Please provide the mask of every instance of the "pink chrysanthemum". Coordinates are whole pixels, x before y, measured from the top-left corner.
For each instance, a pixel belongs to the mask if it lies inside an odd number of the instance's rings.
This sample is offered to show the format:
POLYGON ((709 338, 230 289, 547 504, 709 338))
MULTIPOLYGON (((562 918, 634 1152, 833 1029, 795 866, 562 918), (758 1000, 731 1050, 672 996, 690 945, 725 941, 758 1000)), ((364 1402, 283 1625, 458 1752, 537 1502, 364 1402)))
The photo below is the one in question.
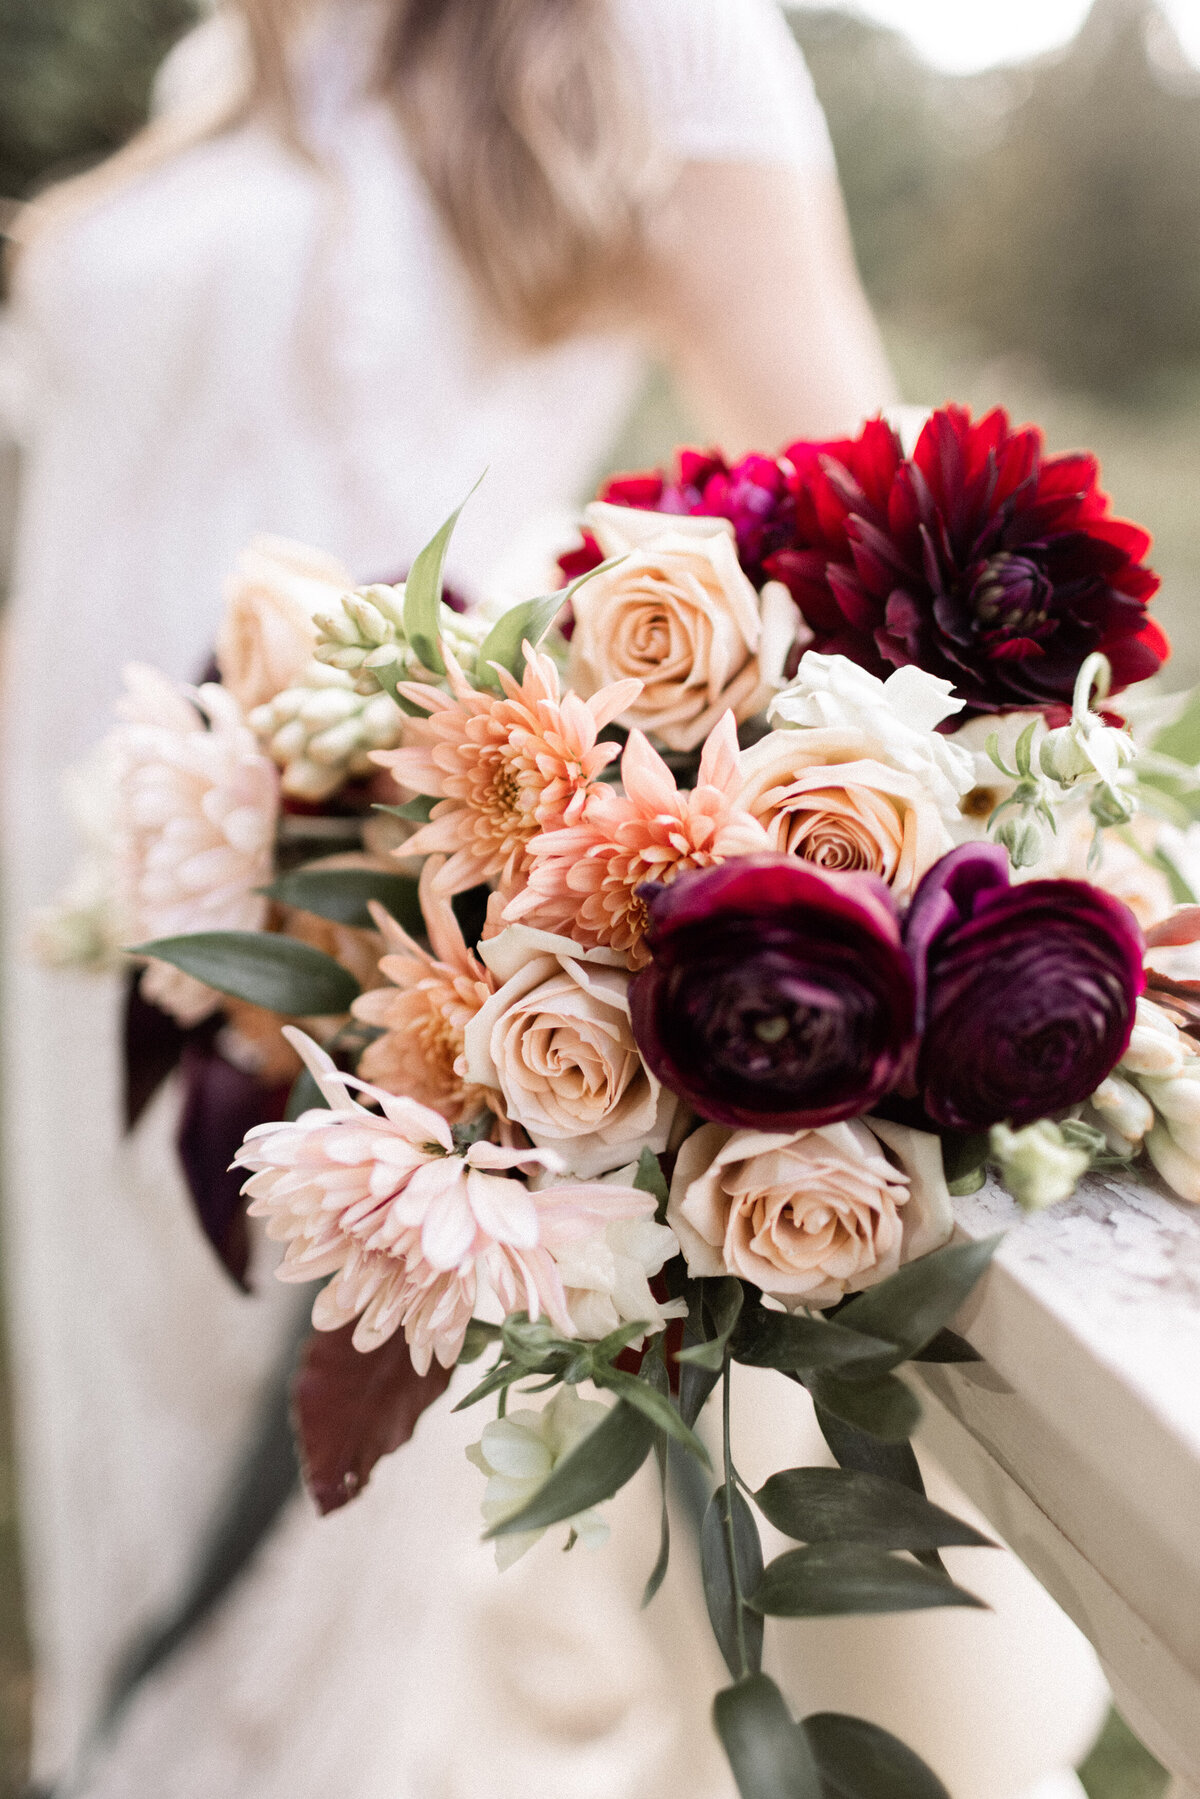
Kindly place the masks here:
POLYGON ((266 1218, 268 1236, 288 1243, 277 1277, 296 1282, 334 1276, 318 1295, 312 1313, 315 1328, 333 1331, 357 1319, 354 1347, 369 1352, 403 1328, 416 1372, 426 1373, 435 1356, 441 1367, 453 1367, 481 1292, 495 1296, 506 1314, 523 1309, 534 1319, 544 1313, 564 1336, 575 1335, 554 1251, 600 1234, 614 1219, 643 1217, 652 1201, 635 1189, 600 1183, 566 1183, 539 1194, 509 1173, 522 1165, 557 1167, 547 1152, 478 1143, 457 1155, 449 1127, 439 1113, 339 1072, 327 1054, 301 1032, 289 1027, 286 1034, 314 1076, 330 1109, 312 1109, 293 1122, 266 1124, 249 1131, 234 1165, 249 1169, 250 1214, 266 1218), (351 1096, 355 1087, 382 1110, 369 1111, 351 1096))
POLYGON ((443 859, 431 856, 421 872, 420 902, 433 954, 418 946, 380 906, 371 908, 388 950, 378 965, 389 985, 362 994, 351 1007, 355 1017, 385 1033, 366 1048, 358 1066, 363 1079, 432 1108, 452 1125, 475 1117, 493 1101, 499 1110, 499 1096, 465 1078, 455 1067, 463 1053, 465 1028, 495 990, 495 978, 466 945, 449 899, 433 890, 443 859))
POLYGON ((643 942, 648 913, 636 890, 647 880, 666 884, 686 870, 708 867, 732 857, 759 853, 770 847, 763 826, 737 804, 740 787, 736 725, 732 713, 726 713, 705 742, 694 790, 679 790, 668 767, 640 732, 631 733, 620 763, 623 794, 604 786, 589 796, 578 823, 537 836, 529 846, 527 884, 506 907, 505 919, 572 936, 583 947, 609 946, 627 955, 633 968, 649 960, 643 942))
POLYGON ((561 696, 557 668, 548 656, 534 654, 526 644, 526 666, 521 683, 500 669, 503 696, 474 690, 448 655, 450 693, 422 684, 405 684, 401 692, 430 715, 407 725, 405 747, 374 756, 406 788, 439 798, 428 824, 403 846, 404 856, 444 854, 449 858, 438 876, 438 890, 451 895, 489 880, 512 885, 523 866, 528 844, 536 834, 574 823, 601 772, 618 753, 615 745, 597 742, 598 732, 632 704, 641 688, 636 680, 611 684, 586 701, 571 692, 561 696))

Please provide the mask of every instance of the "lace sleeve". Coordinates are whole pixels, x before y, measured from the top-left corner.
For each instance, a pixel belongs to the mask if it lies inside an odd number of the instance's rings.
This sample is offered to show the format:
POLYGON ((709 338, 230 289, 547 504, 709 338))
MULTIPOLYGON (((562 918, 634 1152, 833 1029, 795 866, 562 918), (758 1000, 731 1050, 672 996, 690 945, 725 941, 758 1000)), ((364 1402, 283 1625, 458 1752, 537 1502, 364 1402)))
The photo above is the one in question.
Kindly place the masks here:
POLYGON ((643 67, 654 129, 669 153, 681 159, 781 162, 807 171, 833 171, 834 159, 826 123, 806 65, 776 0, 618 0, 618 12, 631 46, 643 67))

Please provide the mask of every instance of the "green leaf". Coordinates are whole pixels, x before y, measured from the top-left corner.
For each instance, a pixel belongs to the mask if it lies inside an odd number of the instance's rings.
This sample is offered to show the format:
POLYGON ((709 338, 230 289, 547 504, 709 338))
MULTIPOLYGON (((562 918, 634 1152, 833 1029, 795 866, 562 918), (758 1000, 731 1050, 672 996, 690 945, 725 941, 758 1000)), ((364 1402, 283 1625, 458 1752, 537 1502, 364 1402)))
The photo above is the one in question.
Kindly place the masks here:
POLYGON ((741 1799, 824 1799, 820 1775, 805 1733, 792 1721, 778 1687, 766 1675, 756 1674, 717 1694, 713 1708, 714 1724, 731 1767, 741 1799))
POLYGON ((741 1282, 732 1277, 724 1277, 713 1281, 706 1281, 703 1286, 704 1308, 714 1333, 707 1341, 681 1350, 675 1358, 679 1363, 718 1373, 723 1369, 728 1342, 737 1324, 743 1306, 744 1294, 741 1282))
POLYGON ((429 823, 433 809, 438 802, 434 796, 420 795, 405 804, 397 806, 375 803, 372 809, 408 822, 420 824, 429 823))
POLYGON ((1200 762, 1200 690, 1196 690, 1190 699, 1180 717, 1158 734, 1153 741, 1152 748, 1156 754, 1168 756, 1193 768, 1200 762))
POLYGON ((815 1409, 816 1420, 830 1450, 841 1467, 874 1474, 898 1483, 921 1495, 926 1492, 915 1454, 909 1442, 885 1442, 859 1430, 817 1405, 815 1409))
MULTIPOLYGON (((679 1406, 682 1417, 689 1426, 694 1425, 720 1377, 719 1371, 682 1362, 680 1366, 679 1406)), ((684 1326, 683 1339, 685 1348, 690 1348, 706 1341, 707 1330, 704 1319, 704 1283, 700 1281, 688 1281, 685 1286, 689 1304, 689 1314, 684 1326)))
POLYGON ((421 935, 425 929, 417 892, 417 881, 411 876, 354 867, 350 869, 300 869, 284 875, 262 891, 281 904, 318 915, 339 924, 364 929, 372 928, 373 922, 367 902, 378 901, 410 934, 421 935))
POLYGON ((749 1603, 766 1615, 795 1618, 882 1614, 951 1606, 984 1608, 981 1602, 940 1573, 874 1547, 839 1543, 823 1543, 785 1552, 768 1566, 749 1603))
POLYGON ((917 1362, 947 1364, 980 1363, 984 1358, 963 1338, 948 1328, 940 1331, 921 1349, 911 1359, 917 1362))
MULTIPOLYGON (((840 1325, 894 1341, 899 1347, 898 1355, 873 1365, 881 1371, 909 1358, 926 1345, 953 1318, 987 1268, 1001 1240, 999 1235, 977 1241, 953 1244, 905 1266, 882 1283, 856 1296, 836 1314, 840 1325)), ((847 1375, 847 1379, 859 1379, 873 1371, 871 1363, 847 1375)))
POLYGON ((461 512, 482 481, 482 474, 469 493, 416 558, 405 583, 404 628, 408 643, 423 665, 434 674, 444 674, 447 670, 439 647, 440 629, 440 613, 444 582, 444 564, 449 543, 461 512))
POLYGON ((606 1416, 554 1469, 540 1489, 521 1510, 489 1531, 488 1538, 547 1527, 612 1497, 640 1469, 654 1441, 654 1427, 644 1413, 619 1400, 606 1416))
MULTIPOLYGON (((743 1673, 738 1642, 738 1605, 730 1570, 727 1525, 727 1488, 717 1487, 704 1514, 701 1530, 701 1566, 705 1598, 713 1633, 732 1676, 743 1673)), ((758 1529, 749 1506, 736 1487, 732 1491, 732 1521, 738 1580, 744 1598, 756 1589, 763 1575, 763 1559, 758 1529)), ((741 1607, 747 1660, 752 1673, 760 1671, 763 1643, 763 1621, 760 1615, 745 1608, 741 1607)))
POLYGON ((162 939, 132 947, 128 953, 163 960, 227 995, 288 1016, 333 1015, 347 1011, 361 989, 352 975, 326 954, 287 936, 257 932, 207 932, 162 939))
MULTIPOLYGON (((648 1607, 660 1589, 669 1567, 670 1547, 670 1519, 668 1499, 669 1467, 669 1440, 660 1433, 655 1439, 654 1452, 659 1472, 661 1499, 660 1545, 656 1562, 644 1589, 641 1603, 642 1609, 648 1607)), ((653 1386, 656 1392, 669 1398, 669 1378, 661 1349, 656 1344, 647 1352, 642 1365, 642 1378, 653 1386)))
POLYGON ((774 1368, 784 1372, 808 1371, 873 1360, 896 1353, 897 1346, 810 1314, 771 1313, 760 1305, 744 1310, 734 1341, 734 1358, 747 1365, 774 1368))
POLYGON ((870 1382, 852 1380, 820 1371, 807 1382, 816 1403, 858 1430, 891 1443, 907 1441, 920 1419, 920 1403, 907 1387, 892 1374, 885 1374, 870 1382))
POLYGON ((757 1505, 771 1524, 788 1536, 807 1543, 829 1542, 862 1543, 885 1549, 917 1551, 953 1546, 994 1547, 980 1532, 896 1482, 870 1474, 836 1468, 799 1467, 774 1474, 754 1496, 757 1505))
POLYGON ((946 1787, 920 1757, 899 1739, 871 1722, 842 1714, 818 1712, 805 1719, 802 1727, 824 1784, 826 1799, 951 1799, 946 1787))
POLYGON ((294 1121, 306 1111, 328 1107, 328 1103, 307 1067, 303 1067, 293 1083, 285 1109, 285 1119, 289 1122, 294 1121))
POLYGON ((703 1443, 685 1423, 670 1399, 638 1376, 613 1368, 596 1368, 593 1373, 594 1383, 613 1392, 644 1415, 656 1428, 688 1450, 706 1468, 711 1466, 709 1455, 703 1443))
POLYGON ((499 1326, 472 1318, 468 1324, 462 1348, 458 1357, 458 1365, 470 1364, 478 1360, 490 1346, 499 1340, 501 1332, 499 1326))
POLYGON ((665 1222, 666 1209, 669 1197, 669 1192, 658 1155, 648 1148, 642 1148, 633 1184, 636 1190, 650 1194, 656 1201, 656 1221, 661 1224, 665 1222))
POLYGON ((493 665, 498 664, 520 681, 524 666, 523 643, 528 642, 535 650, 549 630, 560 611, 583 584, 616 565, 624 557, 614 557, 589 570, 555 593, 526 601, 505 612, 483 642, 476 659, 476 685, 500 692, 502 687, 493 665))

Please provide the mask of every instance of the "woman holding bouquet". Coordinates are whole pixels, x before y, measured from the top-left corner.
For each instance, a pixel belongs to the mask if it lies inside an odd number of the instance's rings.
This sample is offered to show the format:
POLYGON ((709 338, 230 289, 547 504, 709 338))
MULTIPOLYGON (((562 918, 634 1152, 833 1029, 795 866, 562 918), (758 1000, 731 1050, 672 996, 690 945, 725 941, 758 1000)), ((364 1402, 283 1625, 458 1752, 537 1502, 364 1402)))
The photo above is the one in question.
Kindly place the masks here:
MULTIPOLYGON (((239 0, 182 45, 163 76, 160 117, 123 155, 30 210, 18 300, 32 367, 24 501, 6 679, 9 1267, 39 1689, 35 1768, 49 1782, 76 1764, 124 1657, 185 1590, 295 1323, 277 1294, 244 1300, 209 1261, 174 1173, 169 1094, 124 1141, 118 1113, 118 983, 29 965, 26 921, 63 884, 73 849, 55 819, 60 781, 97 736, 130 660, 192 679, 210 656, 226 572, 256 531, 317 542, 362 579, 396 570, 488 467, 455 541, 452 579, 477 594, 494 578, 490 557, 586 490, 654 352, 668 360, 727 449, 845 432, 892 397, 886 365, 854 271, 828 139, 806 72, 772 0, 239 0)), ((297 1499, 218 1611, 141 1688, 75 1789, 91 1798, 448 1799, 536 1792, 575 1799, 726 1790, 703 1716, 712 1682, 692 1665, 694 1595, 670 1587, 641 1621, 635 1603, 644 1569, 533 1558, 498 1584, 459 1461, 477 1426, 439 1409, 349 1510, 321 1523, 297 1499)))

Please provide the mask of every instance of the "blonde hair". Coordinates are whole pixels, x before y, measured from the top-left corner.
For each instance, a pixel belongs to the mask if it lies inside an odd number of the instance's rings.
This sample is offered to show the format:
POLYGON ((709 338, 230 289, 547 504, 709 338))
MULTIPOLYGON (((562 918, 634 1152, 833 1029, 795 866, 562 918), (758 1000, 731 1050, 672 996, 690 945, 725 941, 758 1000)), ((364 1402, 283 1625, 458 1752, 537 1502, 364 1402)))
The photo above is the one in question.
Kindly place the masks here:
MULTIPOLYGON (((643 101, 604 0, 391 0, 375 86, 391 103, 451 241, 492 317, 528 341, 550 342, 620 296, 641 255, 652 168, 643 101)), ((268 116, 291 147, 311 160, 292 84, 290 53, 296 22, 304 16, 304 0, 223 0, 246 23, 250 77, 238 95, 213 99, 205 112, 165 115, 100 168, 51 192, 31 209, 20 242, 189 145, 254 115, 268 116)))

